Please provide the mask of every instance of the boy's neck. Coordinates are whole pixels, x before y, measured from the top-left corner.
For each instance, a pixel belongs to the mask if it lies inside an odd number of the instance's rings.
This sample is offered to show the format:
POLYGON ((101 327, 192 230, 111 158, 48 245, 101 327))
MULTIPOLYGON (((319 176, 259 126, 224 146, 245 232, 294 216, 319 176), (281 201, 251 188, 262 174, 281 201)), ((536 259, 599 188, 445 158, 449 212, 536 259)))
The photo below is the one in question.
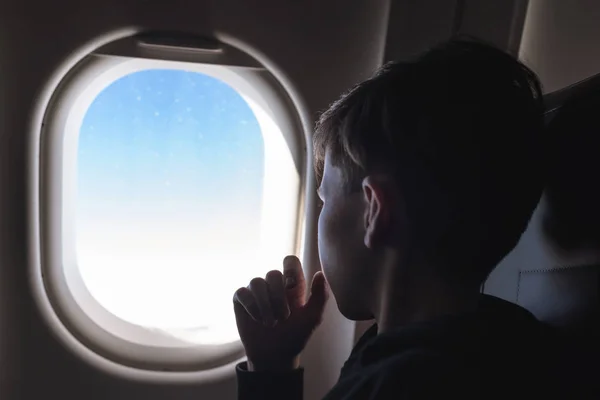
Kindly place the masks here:
POLYGON ((437 282, 430 281, 425 285, 413 285, 403 288, 398 285, 389 285, 380 292, 379 306, 374 314, 378 325, 378 332, 382 333, 399 329, 409 324, 434 320, 444 316, 457 315, 475 311, 479 302, 480 294, 479 287, 469 288, 452 286, 437 282))

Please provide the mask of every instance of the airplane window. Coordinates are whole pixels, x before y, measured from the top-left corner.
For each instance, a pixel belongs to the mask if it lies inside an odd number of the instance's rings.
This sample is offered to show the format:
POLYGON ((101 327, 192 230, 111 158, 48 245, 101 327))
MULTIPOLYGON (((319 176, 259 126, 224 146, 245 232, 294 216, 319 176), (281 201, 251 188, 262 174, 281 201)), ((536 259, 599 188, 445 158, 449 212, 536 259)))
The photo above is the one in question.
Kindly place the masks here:
MULTIPOLYGON (((275 76, 247 55, 219 60, 211 53, 209 62, 202 62, 203 54, 196 55, 197 61, 180 61, 191 56, 171 50, 159 54, 162 59, 127 56, 132 47, 123 46, 124 55, 98 49, 60 76, 44 104, 38 151, 31 156, 40 164, 32 170, 39 194, 31 196, 39 241, 39 264, 33 262, 37 304, 49 325, 66 346, 96 367, 130 376, 127 367, 149 372, 145 376, 153 380, 165 370, 200 373, 234 364, 245 355, 237 333, 232 301, 233 292, 254 278, 278 267, 286 255, 300 253, 303 245, 303 175, 306 159, 302 125, 294 102, 275 76)), ((236 54, 231 48, 224 56, 236 54)), ((163 374, 168 381, 174 375, 163 374)))
POLYGON ((218 79, 196 72, 163 69, 139 71, 121 78, 99 93, 85 115, 79 136, 77 168, 76 247, 77 261, 84 282, 93 297, 110 312, 121 319, 140 326, 161 330, 200 343, 223 343, 238 339, 230 299, 234 290, 250 276, 262 272, 257 255, 259 248, 264 167, 264 145, 258 121, 245 100, 231 87, 218 79))
POLYGON ((76 173, 73 209, 75 260, 83 282, 92 297, 111 314, 128 323, 191 343, 207 345, 228 343, 238 340, 231 300, 233 292, 254 276, 263 274, 274 267, 271 263, 292 249, 281 246, 269 250, 265 242, 275 233, 290 236, 295 230, 294 218, 281 218, 281 214, 294 210, 294 204, 274 204, 273 199, 281 196, 274 185, 265 183, 265 176, 295 182, 285 171, 291 160, 278 167, 264 156, 268 149, 257 117, 244 97, 224 81, 203 73, 178 69, 150 69, 131 73, 116 80, 98 94, 85 113, 79 132, 76 161, 76 173))

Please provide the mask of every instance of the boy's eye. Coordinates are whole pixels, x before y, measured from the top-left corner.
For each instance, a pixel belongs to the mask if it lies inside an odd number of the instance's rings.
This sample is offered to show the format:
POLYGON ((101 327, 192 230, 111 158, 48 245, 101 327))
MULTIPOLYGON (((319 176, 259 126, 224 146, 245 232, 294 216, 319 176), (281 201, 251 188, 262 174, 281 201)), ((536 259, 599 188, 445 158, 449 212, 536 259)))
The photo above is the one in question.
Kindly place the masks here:
POLYGON ((324 204, 322 200, 320 199, 318 199, 317 202, 317 206, 320 210, 322 208, 324 204))

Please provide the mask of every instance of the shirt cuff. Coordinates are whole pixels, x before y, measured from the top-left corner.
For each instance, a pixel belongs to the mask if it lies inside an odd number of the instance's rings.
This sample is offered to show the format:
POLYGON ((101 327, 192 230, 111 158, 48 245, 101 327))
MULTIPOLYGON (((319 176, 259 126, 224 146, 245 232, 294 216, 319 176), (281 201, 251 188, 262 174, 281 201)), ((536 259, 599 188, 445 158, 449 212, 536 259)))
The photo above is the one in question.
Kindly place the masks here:
POLYGON ((236 369, 238 393, 237 400, 302 400, 303 396, 303 368, 282 372, 262 372, 248 371, 247 366, 247 362, 242 362, 236 365, 236 369))

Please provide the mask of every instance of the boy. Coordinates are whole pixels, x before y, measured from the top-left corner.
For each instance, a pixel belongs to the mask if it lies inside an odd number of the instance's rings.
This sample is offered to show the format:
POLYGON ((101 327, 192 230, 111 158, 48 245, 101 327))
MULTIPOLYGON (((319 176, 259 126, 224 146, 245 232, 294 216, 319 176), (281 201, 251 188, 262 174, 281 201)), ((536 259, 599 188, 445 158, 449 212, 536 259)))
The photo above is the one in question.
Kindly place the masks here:
POLYGON ((363 335, 342 370, 339 381, 325 399, 422 399, 459 394, 462 398, 484 398, 543 393, 550 351, 542 343, 548 332, 529 312, 515 305, 480 294, 480 287, 490 272, 518 242, 543 191, 544 156, 542 150, 543 111, 542 92, 535 74, 508 54, 477 42, 455 40, 430 50, 411 62, 387 64, 373 77, 353 88, 320 117, 314 137, 315 160, 322 206, 318 227, 319 254, 323 271, 314 276, 308 301, 303 301, 306 287, 299 259, 289 256, 284 261, 284 273, 273 271, 235 292, 234 303, 238 327, 249 361, 237 366, 239 399, 302 399, 302 372, 297 358, 321 318, 329 286, 342 314, 353 321, 375 319, 377 324, 363 335))

